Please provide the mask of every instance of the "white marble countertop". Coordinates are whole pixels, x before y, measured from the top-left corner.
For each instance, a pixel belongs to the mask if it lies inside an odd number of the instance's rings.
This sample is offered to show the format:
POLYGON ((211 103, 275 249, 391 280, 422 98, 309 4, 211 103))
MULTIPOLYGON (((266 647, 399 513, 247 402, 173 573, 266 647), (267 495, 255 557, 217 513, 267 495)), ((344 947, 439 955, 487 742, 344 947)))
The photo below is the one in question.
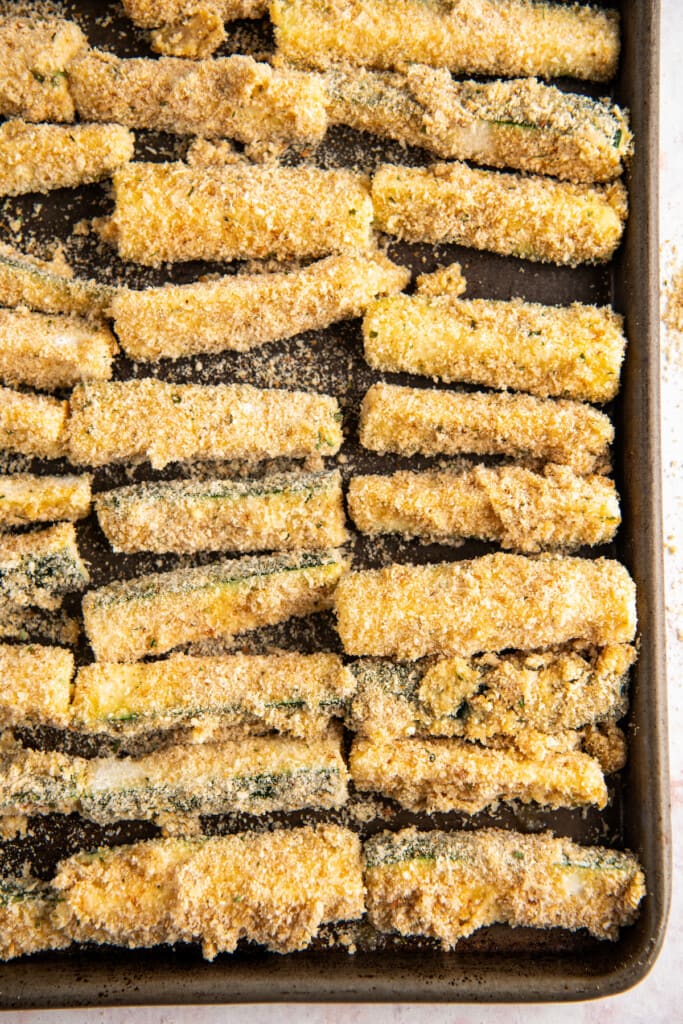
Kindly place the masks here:
MULTIPOLYGON (((662 343, 662 381, 665 557, 667 582, 667 651, 669 686, 669 713, 674 880, 672 911, 664 949, 649 976, 634 989, 622 995, 588 1003, 563 1005, 457 1006, 446 1007, 396 1005, 374 1006, 284 1006, 182 1007, 10 1012, 2 1016, 3 1024, 203 1024, 338 1024, 485 1024, 562 1024, 567 1021, 585 1024, 633 1024, 650 1020, 663 1024, 683 1019, 681 1004, 683 951, 683 740, 683 703, 681 685, 683 670, 683 336, 669 339, 663 326, 662 343)), ((660 238, 662 246, 662 283, 667 283, 670 268, 683 261, 683 78, 680 63, 683 46, 683 4, 678 0, 662 0, 661 136, 660 141, 660 238)))

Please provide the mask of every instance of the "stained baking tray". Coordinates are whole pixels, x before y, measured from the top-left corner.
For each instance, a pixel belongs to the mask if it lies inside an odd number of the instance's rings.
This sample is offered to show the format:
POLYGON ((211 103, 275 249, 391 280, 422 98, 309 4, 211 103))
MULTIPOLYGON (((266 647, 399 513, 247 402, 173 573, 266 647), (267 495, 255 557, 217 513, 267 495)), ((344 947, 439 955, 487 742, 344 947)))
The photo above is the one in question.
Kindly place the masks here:
MULTIPOLYGON (((623 244, 610 266, 574 269, 543 266, 451 246, 389 245, 390 254, 419 273, 458 258, 462 263, 471 297, 522 298, 549 303, 612 302, 625 316, 629 344, 621 394, 611 410, 616 423, 615 474, 622 498, 623 522, 616 543, 594 553, 621 558, 638 582, 640 656, 632 678, 628 766, 610 786, 611 803, 603 814, 510 807, 496 814, 414 816, 387 805, 391 826, 467 828, 493 824, 533 831, 549 827, 578 841, 619 845, 637 851, 646 871, 648 891, 639 920, 614 943, 597 942, 583 933, 497 927, 483 929, 448 954, 426 941, 381 939, 358 929, 356 955, 322 942, 302 953, 280 957, 246 945, 207 964, 194 946, 130 951, 105 947, 80 947, 0 965, 0 1008, 106 1005, 301 1001, 471 1002, 577 1000, 613 994, 636 984, 652 966, 663 940, 670 894, 670 860, 660 484, 657 207, 659 3, 655 0, 631 0, 622 6, 623 52, 613 97, 630 110, 637 145, 629 176, 631 212, 623 244)), ((363 362, 358 320, 242 355, 232 353, 146 367, 118 359, 115 377, 158 375, 178 381, 248 381, 259 386, 295 386, 337 393, 345 412, 346 441, 339 466, 344 474, 407 465, 407 460, 380 458, 357 447, 357 414, 363 391, 377 378, 363 362)), ((0 206, 0 237, 20 243, 19 231, 43 241, 60 237, 77 271, 138 286, 163 280, 186 281, 220 267, 187 263, 155 272, 122 264, 91 236, 72 231, 78 221, 108 212, 112 203, 105 187, 92 187, 9 201, 0 206)), ((35 871, 48 878, 56 861, 80 847, 124 842, 156 833, 154 827, 135 823, 101 829, 72 819, 47 819, 28 839, 6 846, 6 856, 31 859, 35 871)), ((58 7, 81 22, 92 44, 130 56, 148 53, 145 39, 122 16, 117 3, 65 0, 58 7)), ((425 154, 335 128, 315 158, 324 166, 356 165, 370 171, 381 160, 423 163, 425 154)), ((92 564, 93 583, 179 564, 180 558, 113 557, 92 518, 79 526, 79 543, 92 564)), ((246 638, 240 649, 339 649, 330 615, 321 615, 246 638)), ((353 546, 356 565, 381 565, 392 559, 419 562, 468 557, 491 549, 490 545, 469 543, 460 548, 383 543, 371 545, 356 537, 353 546)), ((266 52, 272 45, 268 25, 243 22, 232 27, 225 51, 266 52)), ((188 141, 139 132, 137 158, 164 159, 182 156, 188 141)), ((96 491, 123 482, 169 475, 110 467, 96 473, 96 491)), ((222 819, 205 823, 214 831, 231 831, 249 824, 248 820, 222 819)), ((65 469, 66 465, 42 463, 29 467, 38 473, 65 469)), ((325 815, 301 814, 284 818, 291 823, 318 820, 325 815)), ((379 818, 361 826, 365 835, 386 826, 379 818)), ((394 375, 392 380, 425 385, 425 380, 394 375)), ((590 92, 578 82, 565 82, 560 86, 590 92)), ((60 739, 46 734, 42 742, 56 744, 60 739)), ((80 662, 89 658, 86 647, 77 654, 80 662)), ((173 467, 170 475, 183 475, 183 467, 173 467)))

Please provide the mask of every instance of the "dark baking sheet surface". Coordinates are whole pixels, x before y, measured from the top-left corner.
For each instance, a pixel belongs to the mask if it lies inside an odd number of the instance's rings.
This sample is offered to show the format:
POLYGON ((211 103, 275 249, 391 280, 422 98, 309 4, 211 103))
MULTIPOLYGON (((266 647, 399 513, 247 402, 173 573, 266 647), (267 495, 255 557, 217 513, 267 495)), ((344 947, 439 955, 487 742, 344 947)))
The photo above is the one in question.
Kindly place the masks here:
MULTIPOLYGON (((468 281, 467 295, 549 302, 612 302, 625 316, 629 346, 620 397, 612 410, 616 421, 615 472, 625 517, 616 544, 591 553, 618 556, 629 568, 638 583, 640 657, 632 678, 629 764, 610 788, 611 800, 606 812, 546 812, 535 807, 509 807, 496 814, 419 816, 395 810, 388 827, 473 827, 494 824, 532 832, 548 827, 581 842, 611 844, 636 850, 645 867, 649 892, 637 924, 623 931, 618 943, 601 943, 582 933, 496 927, 481 930, 448 955, 430 942, 380 939, 358 928, 356 955, 321 940, 313 950, 281 957, 247 945, 208 964, 192 946, 129 951, 106 947, 84 947, 0 964, 0 1007, 20 1007, 285 1001, 514 1001, 582 999, 616 993, 640 981, 654 961, 664 934, 670 882, 662 584, 658 375, 657 110, 659 3, 636 0, 623 5, 623 55, 614 98, 630 108, 637 148, 629 177, 631 213, 624 243, 610 266, 571 269, 540 265, 449 246, 389 245, 389 255, 420 273, 458 258, 468 281)), ((300 387, 337 394, 344 408, 346 441, 339 466, 343 475, 420 464, 420 460, 382 459, 357 447, 358 405, 368 385, 378 378, 363 362, 359 320, 253 351, 150 365, 117 359, 115 377, 159 375, 176 381, 247 382, 260 386, 300 387)), ((190 281, 206 270, 231 272, 235 266, 185 264, 154 271, 122 263, 91 236, 72 235, 76 222, 109 212, 112 202, 105 185, 0 202, 0 238, 13 242, 19 229, 45 243, 60 237, 77 272, 139 286, 167 280, 190 281)), ((154 826, 134 822, 103 828, 74 819, 55 818, 36 823, 33 836, 6 849, 7 855, 31 859, 36 872, 49 878, 56 860, 85 846, 120 843, 158 833, 154 826)), ((121 14, 117 2, 66 0, 56 6, 81 23, 91 43, 127 56, 149 54, 145 39, 121 14)), ((333 129, 315 157, 322 166, 355 165, 369 171, 380 161, 422 163, 426 154, 344 130, 333 129)), ((112 556, 93 516, 79 527, 79 544, 91 563, 93 583, 185 563, 174 556, 112 556)), ((243 638, 240 649, 339 649, 330 615, 322 615, 243 638)), ((393 560, 419 562, 469 557, 493 548, 472 542, 458 548, 368 542, 355 538, 355 565, 377 566, 393 560)), ((273 45, 268 25, 244 22, 233 25, 224 51, 266 52, 273 45)), ((137 158, 156 160, 183 157, 186 139, 138 132, 137 158)), ((175 466, 159 475, 146 468, 109 467, 95 474, 95 491, 133 480, 188 475, 188 469, 175 466)), ((235 831, 251 824, 245 818, 206 821, 211 831, 235 831)), ((334 818, 348 820, 348 814, 302 814, 281 817, 291 823, 334 818)), ((385 827, 386 820, 376 819, 362 825, 364 835, 385 827)), ((67 464, 41 463, 33 471, 57 472, 67 464)), ((432 386, 426 379, 389 376, 393 380, 432 386)), ((44 735, 43 743, 59 746, 60 737, 44 735)), ((578 91, 591 91, 584 84, 560 83, 578 91)), ((84 645, 78 661, 91 659, 84 645)))

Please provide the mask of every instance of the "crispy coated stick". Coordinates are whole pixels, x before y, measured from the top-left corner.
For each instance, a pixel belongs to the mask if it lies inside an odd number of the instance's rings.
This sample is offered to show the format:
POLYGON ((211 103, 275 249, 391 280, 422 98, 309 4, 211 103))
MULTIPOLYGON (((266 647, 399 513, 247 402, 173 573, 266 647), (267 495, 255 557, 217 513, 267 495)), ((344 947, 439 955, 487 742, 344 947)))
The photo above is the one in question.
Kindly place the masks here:
POLYGON ((71 940, 66 936, 58 925, 53 923, 52 916, 59 897, 49 884, 30 877, 23 876, 19 877, 3 876, 0 880, 0 960, 6 960, 40 951, 62 949, 69 945, 71 940))
POLYGON ((377 252, 361 256, 349 255, 330 256, 307 267, 283 273, 245 274, 186 285, 169 285, 137 291, 120 289, 111 303, 111 312, 121 344, 128 355, 137 360, 155 360, 225 350, 246 351, 258 345, 290 337, 308 330, 323 328, 336 321, 360 316, 375 297, 398 291, 408 283, 411 274, 377 252))
POLYGON ((53 811, 78 814, 103 824, 123 820, 159 820, 168 815, 204 815, 230 813, 266 814, 275 811, 292 811, 307 807, 336 808, 347 802, 347 771, 341 755, 340 734, 333 730, 326 736, 305 741, 282 737, 242 737, 239 741, 170 747, 136 758, 101 757, 91 760, 60 753, 18 748, 0 755, 3 771, 0 780, 0 814, 45 815, 53 811))
POLYGON ((75 645, 78 641, 81 632, 79 620, 69 616, 63 610, 42 610, 34 608, 18 606, 0 598, 0 638, 25 642, 36 638, 45 644, 75 645))
POLYGON ((324 922, 359 918, 365 910, 359 838, 350 831, 335 825, 318 826, 197 839, 162 839, 75 856, 61 863, 53 885, 63 899, 58 913, 65 932, 82 941, 93 941, 133 947, 180 941, 201 941, 205 957, 211 959, 219 952, 232 952, 242 937, 281 953, 306 948, 324 922))
POLYGON ((609 181, 619 176, 633 149, 627 113, 611 103, 561 91, 532 79, 488 82, 454 82, 447 70, 416 64, 407 66, 403 74, 376 72, 348 65, 332 67, 323 77, 329 101, 328 113, 330 120, 433 151, 440 157, 472 161, 479 164, 547 174, 575 182, 609 181))
POLYGON ((532 650, 579 640, 598 645, 632 642, 636 627, 635 586, 625 567, 613 560, 555 556, 530 557, 499 553, 465 561, 418 566, 392 565, 383 569, 347 573, 334 594, 339 631, 346 653, 412 660, 428 655, 469 656, 483 651, 532 650))
POLYGON ((527 0, 378 0, 271 0, 270 8, 279 51, 288 61, 320 67, 341 61, 384 68, 402 68, 413 62, 445 67, 458 74, 465 73, 502 76, 535 75, 548 78, 566 76, 606 82, 615 75, 619 51, 619 19, 616 12, 600 10, 585 5, 538 2, 527 0))
POLYGON ((91 499, 91 479, 90 475, 68 476, 36 476, 28 474, 0 475, 0 530, 34 523, 59 521, 75 521, 85 517, 90 513, 91 499))
POLYGON ((312 655, 292 654, 264 656, 241 654, 214 658, 176 655, 166 660, 132 665, 97 663, 80 669, 76 678, 70 714, 72 727, 92 733, 107 733, 124 741, 160 731, 194 728, 197 737, 202 740, 231 729, 237 736, 274 730, 299 738, 320 736, 328 730, 332 717, 343 717, 348 699, 355 690, 355 678, 334 654, 317 653, 312 655))
POLYGON ((425 168, 412 168, 383 164, 373 177, 372 196, 376 226, 381 230, 410 242, 449 242, 524 259, 574 266, 586 262, 602 262, 611 258, 621 239, 627 214, 627 193, 621 181, 605 186, 581 185, 538 176, 524 176, 471 168, 463 163, 454 162, 425 168))
POLYGON ((523 803, 535 802, 551 808, 579 806, 593 804, 603 809, 607 802, 607 791, 603 774, 598 761, 583 753, 574 751, 544 751, 540 757, 528 756, 512 748, 484 747, 458 739, 375 739, 356 738, 351 749, 349 764, 354 785, 358 790, 376 792, 393 799, 409 810, 428 813, 458 811, 474 814, 501 801, 519 800, 523 803))
POLYGON ((508 301, 463 299, 453 294, 418 294, 401 294, 379 299, 368 306, 363 323, 365 358, 375 370, 428 375, 448 382, 465 381, 495 388, 525 391, 545 397, 555 396, 600 403, 610 401, 616 396, 626 343, 623 331, 623 318, 610 308, 576 304, 564 308, 516 300, 508 301))
POLYGON ((58 458, 66 454, 66 432, 68 403, 46 396, 15 391, 0 386, 0 449, 21 454, 46 458, 58 458))
POLYGON ((578 476, 569 467, 547 464, 540 473, 517 466, 477 466, 460 469, 419 472, 398 472, 390 476, 357 476, 349 482, 348 501, 350 515, 361 532, 373 535, 395 532, 433 542, 454 542, 467 537, 496 541, 505 548, 527 553, 548 549, 574 550, 582 546, 606 543, 613 539, 621 520, 618 496, 613 481, 601 475, 578 476))
POLYGON ((22 309, 15 310, 0 309, 0 380, 12 385, 25 384, 44 390, 53 390, 72 386, 82 380, 103 380, 111 377, 113 357, 118 350, 114 336, 103 324, 95 325, 78 318, 52 315, 22 309))
POLYGON ((63 648, 31 644, 19 646, 0 645, 0 676, 3 684, 0 693, 0 726, 4 728, 29 724, 65 728, 70 722, 71 682, 74 672, 74 658, 71 652, 63 648))
POLYGON ((7 306, 24 305, 43 312, 100 316, 108 306, 115 289, 92 281, 86 281, 66 276, 56 271, 50 263, 28 256, 0 243, 0 304, 7 306))
POLYGON ((67 187, 73 188, 109 177, 118 169, 133 158, 134 139, 130 131, 118 124, 84 125, 34 125, 21 120, 12 120, 0 125, 0 195, 18 195, 30 192, 42 192, 67 187))
POLYGON ((582 847, 564 838, 555 838, 551 834, 525 835, 512 831, 487 829, 474 832, 420 832, 409 828, 396 834, 384 833, 367 841, 364 848, 368 914, 375 927, 408 935, 427 935, 440 939, 447 950, 480 927, 500 922, 516 926, 586 928, 599 939, 617 939, 619 928, 633 923, 645 892, 644 875, 634 855, 600 847, 582 847))
POLYGON ((62 523, 46 529, 24 534, 0 534, 0 599, 22 606, 30 605, 46 609, 59 608, 66 593, 84 589, 89 581, 89 573, 79 554, 74 527, 71 523, 62 523))
POLYGON ((241 632, 284 621, 293 616, 305 616, 331 607, 333 592, 347 564, 343 555, 335 550, 313 553, 294 553, 216 562, 206 566, 142 576, 128 581, 117 581, 90 592, 83 598, 83 612, 86 632, 98 661, 134 662, 147 654, 159 654, 185 643, 213 637, 230 637, 241 632))
POLYGON ((47 121, 70 122, 74 120, 74 105, 69 91, 66 68, 79 50, 87 45, 84 35, 75 23, 54 18, 43 19, 34 17, 0 17, 0 115, 7 117, 21 117, 31 121, 47 121))
POLYGON ((568 400, 543 399, 523 394, 462 393, 376 384, 369 389, 362 403, 360 425, 360 441, 365 448, 382 453, 394 452, 404 455, 422 454, 426 455, 471 453, 480 454, 500 454, 567 465, 577 473, 586 475, 609 465, 609 447, 613 439, 613 426, 605 414, 587 405, 568 400))
POLYGON ((349 727, 362 735, 386 739, 416 735, 454 737, 485 743, 503 736, 515 739, 532 730, 551 735, 619 719, 626 713, 628 672, 637 655, 632 644, 609 644, 603 648, 572 648, 529 654, 485 654, 475 658, 451 658, 417 665, 369 660, 357 661, 351 667, 359 685, 349 712, 349 727))
POLYGON ((234 166, 193 169, 181 163, 131 163, 114 174, 115 212, 103 231, 104 237, 117 245, 121 258, 156 267, 164 261, 223 260, 277 256, 281 258, 317 257, 336 252, 366 251, 370 248, 373 211, 367 178, 346 170, 324 170, 314 167, 234 166))
POLYGON ((69 82, 80 118, 91 121, 112 121, 134 128, 152 129, 180 134, 232 138, 244 142, 317 143, 327 128, 326 99, 322 82, 318 76, 287 69, 277 69, 242 55, 195 62, 170 57, 158 59, 121 59, 112 54, 90 50, 69 66, 69 82))
POLYGON ((174 461, 236 459, 254 461, 282 456, 300 459, 312 454, 334 455, 342 444, 341 415, 335 399, 325 395, 272 389, 260 390, 247 385, 177 385, 150 378, 123 382, 93 382, 75 386, 71 397, 69 427, 69 457, 74 463, 98 466, 113 462, 149 460, 156 470, 174 461))
POLYGON ((100 526, 115 550, 129 552, 149 550, 157 552, 236 551, 242 552, 326 548, 344 544, 347 539, 340 474, 336 472, 308 474, 276 474, 253 480, 174 481, 145 483, 102 493, 97 496, 96 509, 100 526))

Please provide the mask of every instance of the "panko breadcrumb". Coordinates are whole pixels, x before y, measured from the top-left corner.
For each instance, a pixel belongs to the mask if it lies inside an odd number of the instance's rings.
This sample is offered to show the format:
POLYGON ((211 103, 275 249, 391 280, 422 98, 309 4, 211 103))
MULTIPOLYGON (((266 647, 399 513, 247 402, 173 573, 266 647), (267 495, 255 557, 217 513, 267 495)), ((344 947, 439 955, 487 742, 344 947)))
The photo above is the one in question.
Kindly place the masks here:
POLYGON ((0 16, 0 115, 7 117, 20 117, 33 122, 47 121, 70 122, 74 120, 74 107, 68 84, 67 69, 70 62, 87 43, 79 27, 73 22, 52 18, 0 16))
POLYGON ((91 280, 84 280, 65 275, 61 267, 58 271, 54 264, 22 253, 0 242, 0 304, 13 307, 23 305, 35 310, 50 313, 78 314, 96 317, 100 317, 108 305, 115 289, 91 280))
POLYGON ((10 475, 0 475, 0 531, 10 528, 39 522, 74 521, 84 518, 89 514, 91 505, 91 477, 86 474, 75 476, 40 476, 18 473, 10 475))
POLYGON ((16 391, 0 386, 0 449, 25 455, 53 459, 66 455, 68 403, 48 396, 16 391))
POLYGON ((5 728, 29 724, 46 725, 63 728, 70 722, 71 683, 74 672, 74 658, 72 653, 64 648, 43 646, 35 644, 13 646, 0 644, 0 677, 4 683, 0 695, 0 727, 5 728))
POLYGON ((0 533, 0 598, 21 606, 29 605, 47 609, 59 608, 65 594, 84 589, 89 581, 89 573, 79 554, 74 526, 70 523, 62 523, 40 530, 19 534, 0 533))

